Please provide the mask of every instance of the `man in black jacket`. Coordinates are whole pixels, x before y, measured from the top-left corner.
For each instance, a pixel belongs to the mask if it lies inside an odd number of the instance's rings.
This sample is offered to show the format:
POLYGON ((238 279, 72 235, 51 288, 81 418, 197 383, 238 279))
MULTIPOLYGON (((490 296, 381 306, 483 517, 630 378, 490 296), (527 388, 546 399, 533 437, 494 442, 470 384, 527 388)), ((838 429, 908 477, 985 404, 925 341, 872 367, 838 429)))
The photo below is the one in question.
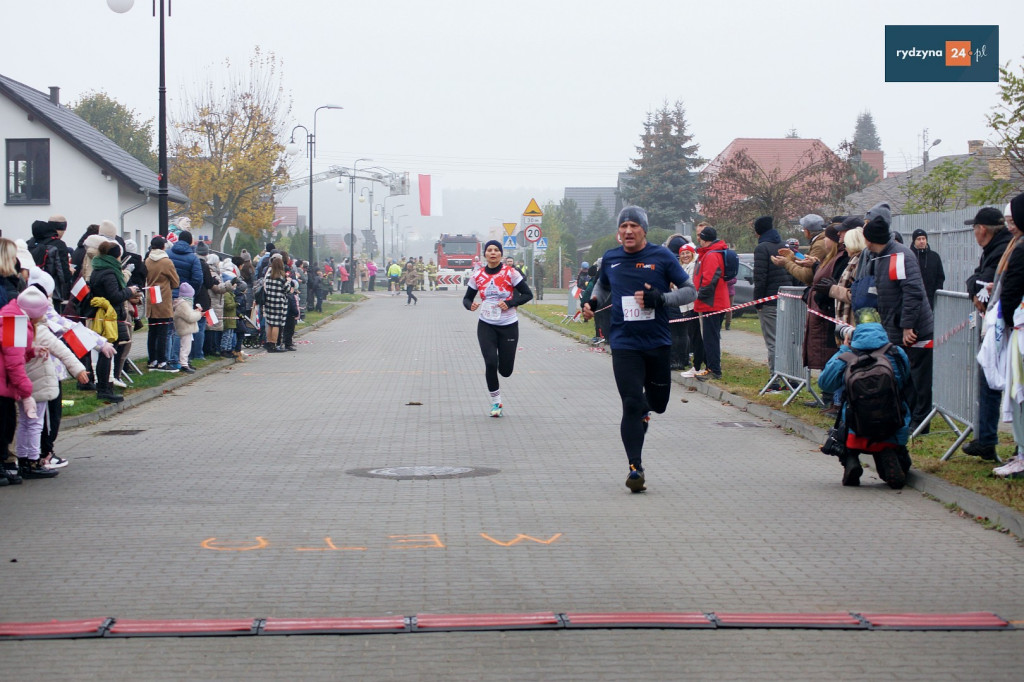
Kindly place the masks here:
MULTIPOLYGON (((752 225, 758 237, 758 243, 754 250, 753 278, 754 282, 753 297, 756 300, 777 295, 780 287, 793 285, 794 281, 785 268, 774 264, 772 260, 782 246, 781 237, 773 225, 773 216, 763 216, 756 219, 752 225)), ((768 362, 770 373, 774 375, 777 309, 776 300, 755 304, 764 340, 768 354, 768 362)), ((781 386, 777 380, 768 390, 781 390, 781 386)))
POLYGON ((929 303, 934 312, 936 291, 944 285, 945 276, 941 257, 929 248, 927 232, 920 228, 913 231, 912 248, 917 257, 929 303))
MULTIPOLYGON (((967 291, 975 307, 983 316, 986 311, 989 293, 988 284, 994 281, 997 267, 1011 239, 1011 235, 1006 228, 1003 213, 996 208, 986 207, 979 210, 974 219, 965 221, 965 225, 973 225, 975 240, 982 249, 979 265, 966 282, 967 291)), ((997 461, 998 426, 1002 391, 990 389, 983 371, 979 370, 977 383, 978 411, 975 422, 975 438, 962 446, 963 452, 990 461, 997 461)), ((982 325, 978 325, 979 334, 982 325)))
POLYGON ((46 221, 34 221, 32 228, 33 237, 27 241, 27 246, 37 265, 53 277, 54 283, 53 301, 56 310, 62 310, 64 302, 69 299, 71 283, 70 256, 67 245, 62 239, 67 227, 67 219, 61 215, 53 215, 46 221))
MULTIPOLYGON (((869 220, 863 229, 867 244, 859 270, 866 267, 864 275, 873 277, 877 295, 877 307, 890 342, 903 348, 908 356, 914 389, 907 399, 911 409, 911 431, 915 430, 932 410, 932 376, 934 321, 917 260, 910 249, 893 239, 890 230, 891 215, 888 207, 880 204, 869 210, 865 217, 869 220)), ((921 433, 927 433, 927 424, 921 433)))
MULTIPOLYGON (((1000 302, 1002 315, 1008 330, 1014 326, 1014 315, 1024 297, 1024 239, 1020 238, 1021 228, 1024 224, 1024 192, 1013 198, 1009 204, 1010 214, 1007 218, 1007 227, 1016 230, 1017 239, 1007 261, 1001 284, 1000 302)), ((996 468, 993 473, 1001 477, 1016 477, 1024 475, 1024 418, 1024 404, 1011 399, 1014 439, 1017 446, 1016 456, 1004 466, 996 468)), ((1009 352, 1018 352, 1015 341, 1011 338, 1009 352)), ((1015 334, 1024 333, 1018 330, 1015 334)))

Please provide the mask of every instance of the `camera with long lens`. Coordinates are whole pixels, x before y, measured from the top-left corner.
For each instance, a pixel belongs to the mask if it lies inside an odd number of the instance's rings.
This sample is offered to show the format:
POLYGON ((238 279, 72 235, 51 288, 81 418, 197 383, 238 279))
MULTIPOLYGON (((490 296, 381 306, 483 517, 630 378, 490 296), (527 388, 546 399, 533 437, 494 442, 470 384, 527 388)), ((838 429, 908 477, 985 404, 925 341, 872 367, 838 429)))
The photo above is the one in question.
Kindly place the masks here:
POLYGON ((821 452, 827 455, 841 457, 845 456, 846 450, 845 444, 847 433, 845 426, 836 426, 829 429, 824 443, 820 448, 821 452))

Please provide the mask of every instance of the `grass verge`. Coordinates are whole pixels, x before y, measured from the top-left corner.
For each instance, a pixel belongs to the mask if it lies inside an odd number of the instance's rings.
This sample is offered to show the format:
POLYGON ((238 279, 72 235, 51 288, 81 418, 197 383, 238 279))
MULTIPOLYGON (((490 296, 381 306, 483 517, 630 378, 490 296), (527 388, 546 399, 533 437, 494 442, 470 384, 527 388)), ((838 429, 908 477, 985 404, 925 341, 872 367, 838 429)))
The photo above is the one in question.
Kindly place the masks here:
MULTIPOLYGON (((998 465, 956 452, 951 459, 944 462, 940 459, 957 438, 957 434, 939 416, 932 421, 929 434, 913 440, 908 446, 916 469, 939 477, 951 483, 982 495, 1024 514, 1024 479, 1000 479, 992 474, 992 469, 998 465)), ((787 406, 782 405, 788 394, 768 394, 760 397, 758 393, 770 378, 767 367, 763 364, 723 352, 723 379, 712 382, 728 392, 752 401, 785 412, 822 429, 831 427, 834 420, 821 414, 819 409, 803 405, 804 393, 787 406)), ((566 309, 563 305, 538 305, 529 307, 529 312, 547 321, 560 324, 566 309)), ((745 315, 732 321, 732 329, 761 333, 756 315, 745 315)), ((569 322, 560 326, 589 338, 595 333, 593 323, 569 322)), ((1012 434, 1000 433, 1000 452, 1008 458, 1013 451, 1012 434)), ((865 456, 864 461, 871 462, 870 458, 865 456)))

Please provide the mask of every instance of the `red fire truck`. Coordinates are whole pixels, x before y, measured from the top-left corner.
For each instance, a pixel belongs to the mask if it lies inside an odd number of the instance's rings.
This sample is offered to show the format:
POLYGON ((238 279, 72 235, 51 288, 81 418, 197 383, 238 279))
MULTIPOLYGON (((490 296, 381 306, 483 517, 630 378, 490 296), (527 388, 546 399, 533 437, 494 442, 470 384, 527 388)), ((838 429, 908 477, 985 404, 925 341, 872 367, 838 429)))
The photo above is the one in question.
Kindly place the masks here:
POLYGON ((473 235, 452 235, 442 234, 440 238, 435 244, 436 260, 438 269, 467 270, 472 268, 474 259, 479 261, 481 253, 481 247, 479 239, 473 235))

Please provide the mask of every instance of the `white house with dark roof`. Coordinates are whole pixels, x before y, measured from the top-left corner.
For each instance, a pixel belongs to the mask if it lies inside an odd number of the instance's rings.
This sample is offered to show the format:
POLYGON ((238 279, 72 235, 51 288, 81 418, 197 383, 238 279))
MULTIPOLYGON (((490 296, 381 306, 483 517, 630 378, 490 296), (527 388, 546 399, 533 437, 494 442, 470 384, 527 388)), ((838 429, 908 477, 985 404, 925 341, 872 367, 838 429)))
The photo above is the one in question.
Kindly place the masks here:
MULTIPOLYGON (((0 138, 3 144, 5 179, 3 203, 0 207, 0 229, 3 237, 29 239, 33 220, 45 220, 56 213, 65 216, 69 222, 65 240, 72 248, 89 224, 108 219, 118 225, 124 239, 134 239, 143 253, 152 235, 158 234, 158 175, 60 103, 58 87, 51 87, 48 95, 0 74, 0 138)), ((177 187, 169 187, 171 213, 187 204, 188 199, 177 187)))

